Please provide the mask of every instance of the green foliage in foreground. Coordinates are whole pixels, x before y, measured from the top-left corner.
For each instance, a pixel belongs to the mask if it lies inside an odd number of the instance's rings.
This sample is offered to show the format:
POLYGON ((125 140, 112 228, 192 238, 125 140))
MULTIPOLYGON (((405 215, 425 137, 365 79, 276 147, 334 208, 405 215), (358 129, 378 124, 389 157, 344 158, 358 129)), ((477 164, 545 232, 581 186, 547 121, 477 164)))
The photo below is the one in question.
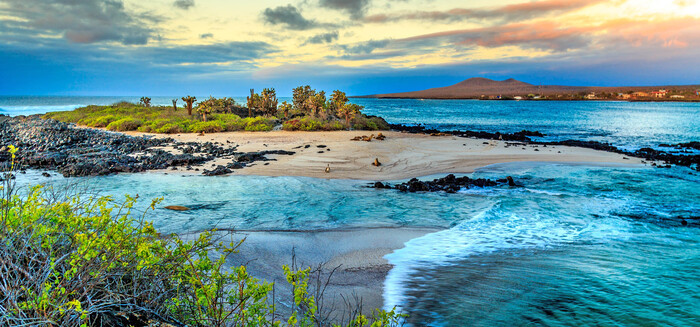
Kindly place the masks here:
POLYGON ((107 106, 89 106, 69 111, 47 113, 44 117, 77 124, 83 126, 102 128, 113 131, 138 131, 152 133, 190 133, 236 131, 267 131, 272 130, 276 123, 276 119, 267 117, 242 118, 232 113, 216 113, 209 110, 206 115, 189 115, 186 110, 175 110, 171 107, 146 107, 128 103, 122 102, 107 106), (205 116, 207 120, 203 121, 205 116))
MULTIPOLYGON (((275 299, 271 298, 272 284, 262 282, 249 275, 245 266, 227 266, 227 257, 236 254, 240 242, 223 243, 211 232, 202 233, 195 240, 185 241, 174 235, 164 236, 157 233, 152 224, 134 216, 132 209, 137 199, 130 197, 118 205, 109 197, 60 196, 49 189, 34 186, 24 197, 15 193, 12 179, 4 178, 0 194, 0 326, 120 326, 165 323, 176 326, 328 326, 318 316, 316 300, 309 288, 309 270, 283 269, 293 289, 292 315, 281 322, 275 314, 275 299)), ((377 311, 371 319, 357 313, 346 321, 345 326, 398 326, 403 316, 393 312, 377 311)), ((154 200, 149 208, 154 209, 160 200, 154 200)))

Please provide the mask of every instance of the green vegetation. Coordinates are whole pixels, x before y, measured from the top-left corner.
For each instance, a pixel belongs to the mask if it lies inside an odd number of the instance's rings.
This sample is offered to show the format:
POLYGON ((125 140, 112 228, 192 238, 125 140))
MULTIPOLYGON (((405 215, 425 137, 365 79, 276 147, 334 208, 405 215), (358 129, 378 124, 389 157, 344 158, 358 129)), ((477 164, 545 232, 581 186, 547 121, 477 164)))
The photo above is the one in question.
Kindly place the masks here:
POLYGON ((112 131, 137 131, 153 133, 188 133, 211 132, 238 131, 246 130, 251 131, 265 131, 272 130, 278 120, 273 117, 265 117, 243 118, 230 112, 231 108, 220 104, 235 106, 235 104, 231 98, 215 99, 204 100, 205 105, 198 109, 201 115, 192 116, 181 110, 176 112, 170 107, 152 107, 148 108, 133 104, 121 102, 108 106, 88 106, 71 111, 47 113, 44 117, 91 127, 103 127, 112 131))
POLYGON ((153 133, 174 133, 242 131, 271 131, 276 125, 287 131, 332 131, 349 129, 362 130, 387 130, 390 126, 380 117, 370 117, 361 113, 363 107, 349 102, 345 93, 338 90, 334 91, 328 100, 324 91, 318 92, 307 85, 294 88, 292 103, 284 101, 279 105, 275 90, 267 87, 259 94, 251 90, 251 94, 247 98, 247 108, 239 105, 230 97, 218 98, 211 97, 197 103, 197 98, 190 96, 182 97, 186 111, 177 110, 177 99, 172 100, 173 106, 152 107, 150 98, 143 97, 139 104, 122 102, 107 106, 88 106, 71 111, 47 113, 44 117, 91 127, 105 128, 114 131, 137 131, 153 133))
MULTIPOLYGON (((19 195, 12 178, 8 178, 12 171, 1 174, 0 192, 0 325, 5 326, 154 326, 164 323, 173 326, 331 326, 319 309, 323 300, 311 294, 320 294, 310 280, 312 270, 281 266, 294 293, 291 299, 274 299, 273 284, 258 281, 248 273, 245 266, 230 266, 230 256, 235 256, 242 241, 223 242, 223 236, 213 231, 203 233, 189 242, 174 235, 160 235, 144 217, 146 213, 136 216, 133 209, 137 199, 127 196, 125 202, 117 203, 112 197, 84 197, 80 195, 65 195, 67 191, 41 187, 33 187, 24 195, 19 195), (281 322, 274 306, 281 300, 291 305, 290 317, 281 322)), ((398 326, 403 316, 392 311, 388 312, 377 310, 371 319, 352 310, 341 324, 345 326, 398 326)), ((152 200, 150 209, 155 209, 161 199, 152 200)), ((9 146, 14 158, 16 148, 9 146)))

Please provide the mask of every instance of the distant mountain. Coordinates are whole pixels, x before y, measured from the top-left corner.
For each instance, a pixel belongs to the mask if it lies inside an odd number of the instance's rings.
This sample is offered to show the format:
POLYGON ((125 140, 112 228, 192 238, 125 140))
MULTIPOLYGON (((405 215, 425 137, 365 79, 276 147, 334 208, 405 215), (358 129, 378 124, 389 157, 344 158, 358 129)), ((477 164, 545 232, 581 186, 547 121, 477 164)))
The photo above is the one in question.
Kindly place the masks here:
POLYGON ((652 86, 630 87, 593 87, 571 86, 547 85, 535 85, 516 80, 512 78, 502 81, 498 81, 486 78, 474 77, 450 86, 429 89, 418 91, 398 93, 369 95, 361 97, 374 98, 407 98, 430 99, 459 99, 478 98, 482 96, 524 96, 530 94, 549 95, 570 94, 574 94, 582 92, 618 92, 641 91, 647 92, 661 88, 674 89, 692 89, 700 87, 691 85, 681 86, 652 86))

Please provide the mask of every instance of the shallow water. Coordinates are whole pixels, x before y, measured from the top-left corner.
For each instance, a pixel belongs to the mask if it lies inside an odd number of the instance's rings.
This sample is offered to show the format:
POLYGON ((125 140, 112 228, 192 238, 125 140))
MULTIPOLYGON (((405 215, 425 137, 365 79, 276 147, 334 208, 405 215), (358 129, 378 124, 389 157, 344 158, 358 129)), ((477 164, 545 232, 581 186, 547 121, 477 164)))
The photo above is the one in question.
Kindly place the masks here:
MULTIPOLYGON (((195 207, 191 212, 175 212, 159 209, 151 214, 158 229, 164 232, 191 232, 209 228, 259 230, 306 230, 381 227, 437 227, 443 230, 409 241, 405 247, 386 257, 394 266, 385 283, 386 308, 396 306, 410 314, 413 325, 452 326, 474 325, 489 326, 506 324, 567 326, 574 325, 695 325, 699 324, 700 253, 700 175, 686 168, 659 169, 640 166, 600 166, 524 163, 513 163, 485 167, 470 176, 494 178, 510 175, 525 187, 464 190, 457 194, 413 194, 366 188, 367 182, 289 177, 226 176, 209 177, 151 174, 126 174, 96 178, 70 179, 88 185, 101 194, 137 194, 143 199, 166 197, 165 203, 195 207)), ((20 178, 25 182, 50 181, 57 185, 68 182, 61 177, 44 178, 34 170, 20 178)), ((138 210, 143 210, 151 202, 143 200, 138 210)))

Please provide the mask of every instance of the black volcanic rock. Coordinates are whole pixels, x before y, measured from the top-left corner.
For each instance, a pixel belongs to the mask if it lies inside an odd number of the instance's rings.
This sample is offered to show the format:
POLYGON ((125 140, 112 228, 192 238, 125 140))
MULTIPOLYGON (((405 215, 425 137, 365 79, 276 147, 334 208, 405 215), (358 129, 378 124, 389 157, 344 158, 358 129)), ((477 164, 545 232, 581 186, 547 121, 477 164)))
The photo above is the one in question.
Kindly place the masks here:
MULTIPOLYGON (((22 169, 30 168, 55 170, 67 177, 72 176, 89 176, 106 175, 124 172, 131 173, 182 166, 187 167, 203 164, 217 158, 247 155, 236 152, 236 146, 225 148, 215 143, 177 142, 170 138, 135 137, 119 133, 83 128, 78 128, 71 124, 48 119, 41 119, 38 115, 28 117, 3 117, 0 121, 0 146, 13 145, 17 147, 16 160, 22 169), (161 149, 167 146, 179 150, 183 154, 174 154, 161 149)), ((268 154, 291 155, 295 152, 279 150, 271 150, 253 154, 248 158, 249 162, 257 160, 269 160, 264 156, 268 154)), ((0 167, 8 167, 11 158, 6 148, 0 151, 0 167)))
POLYGON ((379 189, 395 189, 400 191, 413 193, 418 192, 440 192, 455 193, 464 188, 468 189, 475 187, 490 187, 502 185, 516 186, 514 182, 512 182, 512 178, 495 181, 487 179, 472 179, 468 177, 457 177, 451 173, 445 177, 429 181, 422 181, 415 178, 412 179, 407 182, 394 185, 393 186, 387 183, 377 182, 373 183, 368 187, 379 189))

